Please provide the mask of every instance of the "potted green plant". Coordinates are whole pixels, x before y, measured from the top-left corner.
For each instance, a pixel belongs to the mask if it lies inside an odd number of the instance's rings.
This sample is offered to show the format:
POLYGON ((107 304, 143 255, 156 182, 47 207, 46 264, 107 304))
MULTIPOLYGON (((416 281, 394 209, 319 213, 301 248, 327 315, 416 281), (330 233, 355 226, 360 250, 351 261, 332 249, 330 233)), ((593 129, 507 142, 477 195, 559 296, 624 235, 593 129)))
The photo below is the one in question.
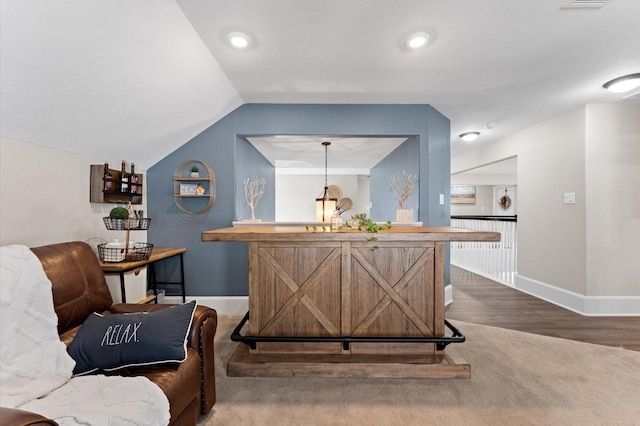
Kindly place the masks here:
POLYGON ((126 219, 129 217, 129 213, 127 209, 123 207, 114 207, 110 212, 110 218, 115 219, 126 219))
POLYGON ((195 178, 199 178, 199 168, 195 165, 194 164, 191 168, 190 177, 195 178))
POLYGON ((126 222, 129 217, 129 212, 127 208, 121 207, 114 207, 110 212, 109 216, 111 223, 111 228, 117 230, 122 230, 126 229, 126 222))
MULTIPOLYGON (((374 244, 379 240, 374 234, 381 230, 391 229, 391 221, 386 221, 385 223, 379 224, 367 217, 366 213, 360 213, 352 216, 346 223, 346 228, 353 230, 367 232, 371 234, 366 240, 367 242, 374 243, 369 249, 372 251, 378 250, 378 246, 374 244)), ((323 232, 327 230, 342 230, 343 226, 340 226, 336 229, 329 227, 321 226, 319 229, 317 225, 312 225, 313 233, 319 230, 323 232)), ((307 225, 305 227, 308 232, 311 228, 307 225)))

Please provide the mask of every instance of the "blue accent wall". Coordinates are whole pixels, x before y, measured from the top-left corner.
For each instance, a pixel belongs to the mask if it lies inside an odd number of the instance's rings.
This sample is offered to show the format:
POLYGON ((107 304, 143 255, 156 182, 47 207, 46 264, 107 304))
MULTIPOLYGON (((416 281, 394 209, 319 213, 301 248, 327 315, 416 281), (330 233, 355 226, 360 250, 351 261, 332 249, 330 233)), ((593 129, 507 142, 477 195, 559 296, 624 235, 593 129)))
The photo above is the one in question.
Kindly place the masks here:
MULTIPOLYGON (((396 221, 396 211, 399 207, 390 188, 391 176, 395 175, 397 179, 403 179, 403 170, 412 176, 420 176, 420 150, 419 141, 416 137, 412 137, 403 143, 386 157, 373 167, 370 171, 370 186, 377 189, 371 192, 370 197, 371 204, 370 215, 373 220, 378 221, 396 221)), ((419 222, 419 189, 417 189, 408 201, 407 207, 414 210, 414 220, 419 222)))
POLYGON ((236 136, 236 163, 243 166, 237 168, 236 173, 237 177, 236 184, 236 220, 251 219, 251 210, 246 201, 244 183, 245 179, 261 178, 265 179, 265 191, 255 207, 255 217, 264 221, 275 221, 275 168, 251 143, 241 136, 236 136))
MULTIPOLYGON (((147 206, 151 224, 148 234, 148 241, 156 246, 175 247, 186 247, 187 251, 184 255, 187 295, 192 296, 232 296, 248 294, 247 243, 201 243, 201 232, 209 230, 230 227, 233 221, 251 216, 245 201, 242 181, 248 177, 264 177, 268 181, 255 216, 265 220, 273 220, 275 214, 274 169, 244 138, 251 136, 282 135, 362 136, 408 137, 418 143, 419 159, 419 194, 414 196, 418 201, 419 218, 427 225, 448 225, 450 218, 449 196, 450 186, 450 121, 430 105, 354 105, 244 104, 147 170, 147 206), (173 173, 178 164, 191 159, 203 161, 213 169, 216 179, 216 200, 212 209, 203 214, 189 215, 178 209, 173 200, 173 173), (439 193, 445 194, 447 202, 443 205, 438 204, 439 193)), ((158 280, 171 281, 177 277, 177 262, 165 262, 158 265, 158 280)), ((371 185, 371 192, 390 192, 388 179, 378 188, 371 185)))
MULTIPOLYGON (((421 183, 420 188, 420 199, 426 198, 429 202, 428 220, 424 220, 421 212, 421 219, 428 225, 450 226, 450 198, 451 155, 450 146, 450 120, 439 113, 428 114, 427 121, 427 141, 421 141, 420 162, 421 183), (428 185, 422 186, 422 177, 426 173, 429 177, 428 185), (439 194, 444 194, 444 205, 439 204, 439 194), (422 152, 425 147, 427 152, 422 152)), ((448 272, 445 281, 449 283, 448 272)))

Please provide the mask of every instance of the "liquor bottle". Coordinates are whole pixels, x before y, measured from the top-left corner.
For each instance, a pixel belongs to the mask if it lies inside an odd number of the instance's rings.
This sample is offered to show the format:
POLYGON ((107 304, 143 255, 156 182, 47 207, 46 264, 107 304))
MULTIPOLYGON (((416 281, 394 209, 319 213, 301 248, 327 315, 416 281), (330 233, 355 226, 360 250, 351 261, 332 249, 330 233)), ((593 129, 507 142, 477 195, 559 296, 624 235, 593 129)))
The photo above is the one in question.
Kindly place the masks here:
POLYGON ((130 186, 131 190, 131 194, 137 194, 138 192, 138 184, 137 186, 138 181, 138 177, 135 173, 135 164, 131 162, 130 186))
POLYGON ((125 168, 126 164, 124 160, 123 159, 121 166, 121 174, 120 178, 121 184, 120 188, 121 192, 126 193, 130 192, 129 191, 129 177, 127 173, 125 168))
POLYGON ((109 167, 108 162, 105 162, 104 167, 104 174, 103 178, 104 182, 103 188, 104 192, 112 192, 113 190, 114 183, 112 179, 113 179, 113 177, 109 170, 109 167))

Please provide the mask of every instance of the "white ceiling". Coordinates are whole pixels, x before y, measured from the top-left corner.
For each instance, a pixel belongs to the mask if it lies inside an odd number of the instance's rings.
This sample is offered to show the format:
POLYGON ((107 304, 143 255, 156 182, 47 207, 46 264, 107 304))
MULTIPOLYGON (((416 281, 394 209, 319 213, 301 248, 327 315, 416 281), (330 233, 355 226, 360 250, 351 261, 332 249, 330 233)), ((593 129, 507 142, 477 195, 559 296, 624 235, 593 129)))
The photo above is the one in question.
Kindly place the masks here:
POLYGON ((612 78, 640 71, 640 0, 610 0, 601 8, 562 8, 568 0, 349 0, 211 0, 71 0, 65 1, 1 0, 1 35, 0 127, 2 135, 106 159, 130 159, 146 169, 243 103, 328 103, 431 104, 452 121, 452 157, 472 147, 480 147, 572 108, 591 102, 624 102, 622 95, 606 92, 601 85, 612 78), (426 30, 432 38, 426 48, 411 52, 402 47, 404 36, 416 30, 426 30), (226 33, 232 30, 246 31, 256 43, 244 51, 233 50, 226 42, 226 33), (475 143, 461 142, 457 134, 475 130, 483 133, 475 143), (483 126, 491 121, 497 124, 490 130, 483 126))
POLYGON ((483 179, 489 176, 495 177, 499 180, 494 184, 498 184, 508 182, 515 182, 517 178, 517 157, 511 157, 499 161, 484 165, 468 170, 455 173, 452 177, 456 175, 455 179, 459 181, 461 177, 468 180, 469 183, 479 179, 483 179))
POLYGON ((144 170, 155 163, 243 103, 238 93, 174 0, 54 0, 1 0, 0 8, 0 129, 3 136, 54 147, 66 151, 118 162, 122 159, 132 162, 144 170))
POLYGON ((405 141, 408 138, 370 137, 338 137, 277 135, 265 137, 251 137, 246 139, 267 159, 275 166, 277 173, 302 174, 323 174, 325 170, 325 153, 327 166, 330 174, 354 174, 369 175, 370 169, 405 141), (331 143, 325 149, 323 142, 331 143))

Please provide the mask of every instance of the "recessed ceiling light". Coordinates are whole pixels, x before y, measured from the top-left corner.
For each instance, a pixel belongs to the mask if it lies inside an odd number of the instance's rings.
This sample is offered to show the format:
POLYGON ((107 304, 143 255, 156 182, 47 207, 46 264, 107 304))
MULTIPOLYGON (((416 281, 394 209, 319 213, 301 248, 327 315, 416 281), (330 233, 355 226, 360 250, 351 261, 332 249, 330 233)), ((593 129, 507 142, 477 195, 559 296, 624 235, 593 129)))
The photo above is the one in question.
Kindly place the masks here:
POLYGON ((420 48, 424 46, 428 43, 430 37, 428 33, 424 32, 417 32, 412 34, 407 38, 406 43, 407 47, 411 49, 416 49, 420 48))
POLYGON ((232 46, 238 49, 245 49, 249 45, 250 41, 249 36, 244 33, 238 32, 232 32, 227 35, 229 41, 232 46))
POLYGON ((620 93, 629 91, 634 89, 640 86, 640 73, 636 73, 628 75, 619 77, 608 82, 603 85, 604 88, 616 93, 620 93))
POLYGON ((459 137, 466 141, 470 142, 475 140, 476 139, 477 139, 480 134, 479 132, 465 132, 467 133, 460 134, 459 137))

